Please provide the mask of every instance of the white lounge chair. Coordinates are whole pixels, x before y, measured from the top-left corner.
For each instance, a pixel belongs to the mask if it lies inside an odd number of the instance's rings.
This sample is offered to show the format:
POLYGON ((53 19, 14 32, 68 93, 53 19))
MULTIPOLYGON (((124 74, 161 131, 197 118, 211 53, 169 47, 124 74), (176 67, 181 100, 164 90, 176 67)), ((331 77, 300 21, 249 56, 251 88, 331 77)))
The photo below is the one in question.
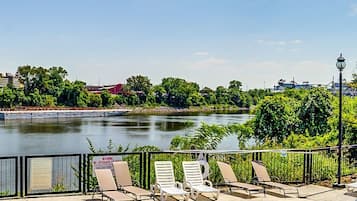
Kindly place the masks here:
POLYGON ((185 180, 184 182, 186 187, 190 188, 191 192, 191 195, 192 199, 196 200, 197 199, 199 194, 204 193, 211 193, 215 196, 212 197, 216 200, 217 200, 219 195, 219 190, 213 187, 211 182, 207 180, 203 180, 203 178, 200 165, 198 161, 184 161, 183 164, 184 175, 185 180))
POLYGON ((353 193, 353 192, 357 192, 356 189, 357 191, 357 182, 354 183, 346 184, 346 188, 348 192, 353 193))
POLYGON ((160 197, 161 201, 167 200, 168 195, 169 196, 173 196, 180 197, 184 200, 187 201, 189 198, 189 193, 183 190, 183 186, 180 182, 175 182, 175 180, 172 163, 171 161, 155 161, 154 166, 155 164, 155 173, 156 179, 155 186, 154 188, 158 189, 160 192, 160 197))

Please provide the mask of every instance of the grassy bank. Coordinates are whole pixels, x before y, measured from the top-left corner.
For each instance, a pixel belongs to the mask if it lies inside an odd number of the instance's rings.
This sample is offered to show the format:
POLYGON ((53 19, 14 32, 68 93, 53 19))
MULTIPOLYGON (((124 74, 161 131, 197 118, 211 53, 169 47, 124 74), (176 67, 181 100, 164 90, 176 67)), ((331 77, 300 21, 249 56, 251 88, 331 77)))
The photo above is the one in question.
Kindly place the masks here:
POLYGON ((250 108, 241 108, 233 106, 227 106, 216 105, 212 106, 206 106, 194 107, 194 106, 186 108, 179 108, 163 106, 151 107, 130 107, 125 109, 130 109, 132 110, 126 114, 132 115, 147 114, 160 114, 164 115, 166 114, 187 113, 192 113, 203 112, 207 113, 212 112, 248 112, 250 108))

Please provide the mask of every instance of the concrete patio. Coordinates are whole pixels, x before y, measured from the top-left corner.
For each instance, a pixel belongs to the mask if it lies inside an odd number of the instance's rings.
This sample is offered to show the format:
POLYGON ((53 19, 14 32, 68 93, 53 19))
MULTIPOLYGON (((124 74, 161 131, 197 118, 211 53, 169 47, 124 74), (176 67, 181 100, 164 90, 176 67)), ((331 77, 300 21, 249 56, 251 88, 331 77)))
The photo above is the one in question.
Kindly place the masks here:
MULTIPOLYGON (((303 201, 301 200, 310 201, 357 201, 357 193, 352 193, 354 194, 347 193, 346 189, 335 189, 314 185, 308 185, 299 188, 301 198, 297 198, 296 195, 289 195, 288 197, 284 198, 280 192, 275 190, 268 190, 266 197, 262 194, 257 194, 249 198, 246 192, 238 190, 235 191, 231 194, 223 191, 220 195, 218 201, 245 201, 249 200, 254 201, 282 201, 286 200, 293 201, 303 201)), ((16 199, 18 198, 8 199, 12 201, 16 200, 23 201, 52 201, 56 200, 60 201, 64 200, 69 201, 91 201, 93 200, 98 201, 102 198, 99 194, 95 194, 93 199, 93 195, 75 195, 59 196, 55 195, 43 197, 16 199)), ((202 201, 208 201, 211 200, 203 196, 202 196, 197 200, 202 201)), ((175 200, 174 198, 170 200, 175 200)))

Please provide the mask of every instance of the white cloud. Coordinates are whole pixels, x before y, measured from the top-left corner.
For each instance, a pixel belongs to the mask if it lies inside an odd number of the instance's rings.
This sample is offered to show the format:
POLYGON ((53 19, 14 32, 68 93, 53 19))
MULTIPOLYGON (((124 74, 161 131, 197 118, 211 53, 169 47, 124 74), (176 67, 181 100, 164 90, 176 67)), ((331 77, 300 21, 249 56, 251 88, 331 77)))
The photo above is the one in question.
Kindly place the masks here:
POLYGON ((261 39, 257 40, 257 43, 265 45, 276 46, 280 46, 293 45, 302 44, 303 42, 304 41, 296 39, 294 40, 290 40, 286 41, 282 40, 277 41, 273 40, 264 40, 261 39))
POLYGON ((351 11, 350 9, 350 16, 357 16, 357 4, 352 4, 350 7, 351 11))
POLYGON ((193 55, 196 56, 205 56, 209 55, 209 53, 204 51, 200 51, 198 52, 194 52, 193 55))
POLYGON ((293 40, 289 42, 292 44, 301 44, 303 42, 300 40, 293 40))
POLYGON ((210 67, 221 66, 227 64, 228 60, 212 57, 209 58, 195 62, 191 65, 192 67, 197 68, 206 68, 210 67))

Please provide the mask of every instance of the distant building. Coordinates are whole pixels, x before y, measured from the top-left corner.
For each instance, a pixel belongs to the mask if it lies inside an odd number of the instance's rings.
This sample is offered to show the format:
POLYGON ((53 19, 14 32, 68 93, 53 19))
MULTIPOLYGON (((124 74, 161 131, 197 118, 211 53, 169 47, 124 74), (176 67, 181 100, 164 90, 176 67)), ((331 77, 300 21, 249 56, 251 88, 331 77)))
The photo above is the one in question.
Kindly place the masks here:
POLYGON ((114 85, 101 85, 103 86, 97 85, 87 85, 86 87, 89 92, 93 93, 100 94, 102 91, 107 90, 112 94, 122 94, 123 92, 123 84, 116 84, 114 85))
MULTIPOLYGON (((350 96, 357 96, 357 90, 350 87, 344 83, 342 83, 342 89, 343 95, 350 96)), ((335 82, 332 82, 330 86, 328 88, 329 92, 330 91, 334 94, 338 94, 339 92, 339 90, 340 84, 335 82)))
POLYGON ((290 82, 286 82, 286 80, 282 79, 281 78, 278 82, 278 85, 274 86, 273 91, 274 92, 280 92, 285 90, 286 89, 310 89, 314 86, 311 84, 310 85, 308 81, 305 81, 301 84, 298 83, 294 81, 294 80, 290 82))
POLYGON ((10 86, 14 88, 20 88, 24 86, 19 82, 19 81, 18 77, 13 75, 10 73, 4 73, 6 74, 0 73, 0 88, 4 88, 5 87, 10 86))
MULTIPOLYGON (((276 92, 281 92, 285 90, 286 89, 310 89, 314 87, 323 87, 325 88, 334 94, 340 93, 339 92, 339 83, 333 82, 333 81, 328 84, 311 84, 308 82, 307 81, 303 82, 300 84, 294 81, 294 80, 290 82, 286 82, 286 80, 282 79, 281 78, 278 82, 278 85, 274 86, 273 90, 271 91, 276 92)), ((357 90, 355 89, 350 88, 348 85, 344 84, 342 84, 342 87, 343 95, 350 96, 357 96, 357 90)))

